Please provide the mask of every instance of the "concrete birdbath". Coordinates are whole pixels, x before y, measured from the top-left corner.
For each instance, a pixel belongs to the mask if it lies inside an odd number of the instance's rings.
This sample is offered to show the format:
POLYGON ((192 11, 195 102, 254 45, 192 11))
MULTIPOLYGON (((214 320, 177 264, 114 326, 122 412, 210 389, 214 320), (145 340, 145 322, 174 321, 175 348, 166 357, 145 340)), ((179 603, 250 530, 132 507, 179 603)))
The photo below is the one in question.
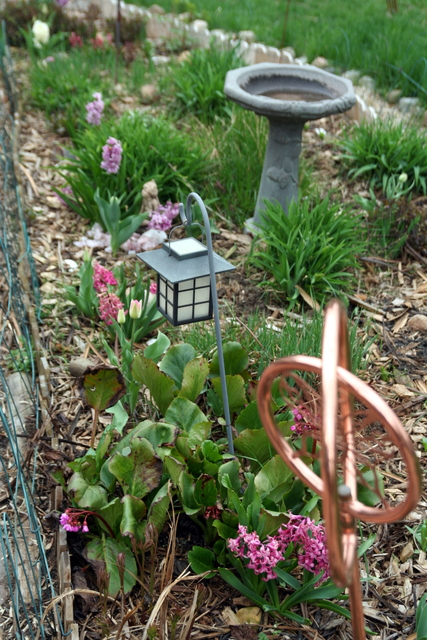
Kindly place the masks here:
POLYGON ((247 109, 268 118, 270 125, 268 142, 254 216, 247 221, 246 226, 250 230, 261 226, 265 200, 279 202, 286 214, 290 201, 298 199, 298 170, 304 122, 349 110, 356 102, 352 83, 348 80, 309 65, 304 66, 272 63, 262 63, 229 71, 226 77, 224 90, 227 97, 247 109))

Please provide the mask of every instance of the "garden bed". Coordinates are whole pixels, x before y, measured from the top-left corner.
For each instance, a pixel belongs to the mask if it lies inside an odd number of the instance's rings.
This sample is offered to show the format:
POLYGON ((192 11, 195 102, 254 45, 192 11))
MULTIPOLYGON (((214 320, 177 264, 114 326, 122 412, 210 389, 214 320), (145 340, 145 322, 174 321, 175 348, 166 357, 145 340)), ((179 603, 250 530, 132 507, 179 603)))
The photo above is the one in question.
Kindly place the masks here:
MULTIPOLYGON (((310 621, 311 627, 262 612, 219 577, 201 578, 188 569, 187 555, 193 546, 209 547, 200 527, 184 513, 175 493, 173 511, 157 533, 145 536, 145 569, 141 570, 143 587, 108 596, 104 566, 87 555, 87 538, 73 531, 66 538, 57 518, 72 502, 54 483, 62 474, 67 485, 73 472, 67 465, 82 458, 90 449, 93 427, 93 411, 84 403, 80 381, 69 373, 69 364, 79 357, 89 358, 95 366, 114 364, 102 338, 107 338, 114 357, 121 349, 97 314, 91 319, 76 311, 64 286, 80 286, 78 271, 85 257, 84 247, 75 245, 87 232, 89 225, 58 196, 65 183, 57 169, 64 160, 64 148, 71 149, 73 141, 55 132, 43 113, 27 102, 23 111, 20 134, 20 179, 25 198, 32 251, 39 277, 42 300, 41 340, 50 367, 50 423, 56 440, 46 439, 43 429, 30 434, 38 446, 38 486, 46 496, 53 492, 52 510, 40 514, 53 576, 59 568, 58 584, 61 598, 71 587, 74 599, 66 595, 65 618, 76 637, 96 640, 103 638, 217 638, 225 639, 308 638, 315 640, 352 637, 349 621, 305 601, 294 610, 310 621), (71 572, 68 576, 67 553, 71 554, 71 572)), ((229 131, 241 115, 233 111, 231 125, 225 113, 206 121, 183 117, 170 125, 185 137, 216 142, 209 150, 212 179, 196 178, 208 194, 210 214, 215 225, 214 250, 235 264, 237 272, 217 277, 224 340, 242 343, 249 357, 245 372, 245 402, 250 404, 261 370, 276 357, 300 352, 319 355, 321 323, 315 293, 301 287, 291 302, 274 282, 274 278, 250 266, 251 240, 243 234, 242 221, 252 211, 265 141, 265 128, 249 113, 240 142, 246 144, 251 136, 258 153, 258 162, 246 163, 247 154, 233 140, 226 159, 216 129, 229 131), (240 165, 233 176, 218 165, 240 165), (250 198, 237 182, 247 178, 250 198)), ((420 232, 427 214, 426 197, 420 196, 409 201, 403 195, 398 201, 398 221, 412 220, 416 213, 422 219, 394 258, 368 251, 358 258, 353 284, 344 294, 351 310, 359 309, 352 326, 352 345, 358 374, 385 398, 400 417, 412 439, 423 468, 425 460, 427 377, 425 372, 427 299, 427 249, 420 232)), ((417 535, 410 531, 425 521, 425 495, 417 509, 396 525, 363 525, 363 539, 373 539, 361 565, 361 577, 371 576, 362 586, 367 621, 378 638, 415 638, 414 607, 425 591, 426 554, 417 535)), ((333 202, 351 203, 354 195, 369 199, 369 182, 350 181, 345 175, 336 141, 350 125, 345 115, 311 124, 304 133, 302 180, 304 197, 308 197, 312 183, 316 183, 323 197, 334 188, 333 202)), ((210 323, 177 329, 159 328, 176 345, 188 343, 207 361, 212 360, 215 344, 210 323)), ((122 85, 109 102, 110 125, 129 109, 157 116, 170 107, 170 97, 143 108, 138 95, 122 85)), ((128 282, 133 281, 137 258, 119 249, 116 255, 94 247, 89 255, 109 270, 123 265, 128 282)), ((138 401, 129 424, 159 419, 159 407, 144 392, 138 401)), ((404 493, 406 480, 397 462, 384 468, 384 483, 398 501, 404 493)), ((221 410, 216 414, 202 393, 196 402, 212 423, 212 441, 222 442, 221 410)), ((30 70, 25 56, 17 55, 19 84, 22 95, 28 95, 30 70)), ((148 340, 157 334, 149 331, 133 345, 135 353, 142 357, 148 340)), ((100 411, 97 439, 111 425, 111 415, 100 411)), ((377 185, 375 207, 389 205, 377 185)), ((164 181, 181 170, 173 163, 166 169, 164 181)), ((88 96, 77 100, 81 115, 88 96)), ((93 133, 81 116, 82 129, 93 133)), ((99 532, 95 520, 90 522, 91 531, 99 532)), ((396 242, 392 232, 385 242, 396 242)), ((54 116, 53 125, 64 131, 54 116)), ((185 197, 186 177, 180 192, 185 197)), ((235 417, 243 411, 239 404, 235 417)))

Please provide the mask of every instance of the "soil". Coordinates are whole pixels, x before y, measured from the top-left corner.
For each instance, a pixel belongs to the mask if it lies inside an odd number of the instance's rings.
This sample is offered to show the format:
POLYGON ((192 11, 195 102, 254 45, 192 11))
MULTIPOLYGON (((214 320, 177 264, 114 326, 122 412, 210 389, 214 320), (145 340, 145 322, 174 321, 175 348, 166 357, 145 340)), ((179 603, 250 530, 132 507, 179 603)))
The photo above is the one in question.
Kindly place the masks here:
MULTIPOLYGON (((26 104, 21 123, 20 148, 20 178, 29 217, 28 228, 42 296, 43 321, 40 330, 50 369, 51 410, 50 417, 60 446, 56 450, 39 434, 39 483, 47 495, 53 485, 50 473, 58 469, 66 470, 68 462, 86 451, 90 439, 91 415, 79 396, 74 378, 68 374, 67 363, 74 357, 90 355, 94 360, 105 359, 99 343, 96 326, 75 316, 64 294, 63 284, 77 284, 77 274, 70 261, 80 264, 84 251, 72 244, 84 234, 84 223, 58 199, 52 188, 62 186, 62 180, 52 167, 59 161, 59 152, 69 141, 54 133, 44 117, 26 104)), ((427 197, 402 204, 405 215, 421 214, 422 223, 396 261, 367 255, 361 258, 357 286, 349 302, 361 310, 360 334, 376 339, 369 349, 369 365, 363 376, 392 407, 402 420, 412 440, 424 471, 426 460, 423 443, 427 424, 427 373, 425 367, 427 352, 427 329, 418 327, 413 318, 419 315, 427 319, 427 246, 424 230, 427 223, 427 197)), ((327 611, 304 605, 300 611, 312 620, 312 627, 302 627, 291 622, 276 621, 263 613, 254 627, 241 626, 237 613, 252 603, 217 578, 205 580, 183 573, 187 566, 186 553, 195 544, 204 545, 199 530, 190 519, 180 515, 177 524, 172 576, 175 581, 159 620, 179 620, 179 630, 192 602, 196 610, 191 636, 195 640, 206 638, 256 640, 262 631, 267 638, 325 640, 334 638, 347 639, 352 638, 350 623, 327 611)), ((419 506, 401 522, 389 525, 363 525, 363 536, 375 534, 375 542, 361 567, 362 578, 369 574, 370 579, 362 584, 365 614, 377 640, 415 639, 414 615, 416 603, 427 588, 427 555, 418 548, 410 531, 426 518, 426 497, 424 492, 419 506)), ((153 601, 147 592, 142 599, 135 592, 125 601, 108 602, 93 594, 76 594, 74 612, 82 640, 100 640, 104 638, 141 638, 152 604, 161 592, 161 583, 172 554, 168 544, 174 532, 167 527, 160 535, 155 559, 153 601), (126 621, 120 632, 124 612, 126 621)), ((242 321, 257 309, 280 329, 280 321, 286 317, 285 301, 270 293, 262 295, 258 285, 263 275, 249 271, 246 262, 251 240, 234 226, 220 219, 216 222, 220 232, 215 238, 215 250, 236 265, 236 271, 219 277, 218 294, 242 321)), ((340 187, 343 201, 350 201, 354 193, 364 194, 365 183, 348 183, 342 176, 331 140, 348 122, 345 117, 335 116, 315 123, 304 134, 304 153, 314 161, 316 178, 321 184, 340 187), (328 132, 325 140, 320 140, 314 129, 320 125, 328 132)), ((87 562, 81 536, 69 533, 68 541, 72 562, 73 588, 99 590, 96 569, 87 562)), ((107 268, 122 261, 130 270, 135 258, 121 253, 116 261, 106 251, 96 250, 92 254, 107 268)), ((57 514, 40 513, 47 541, 51 540, 58 526, 57 514)), ((395 492, 404 494, 404 481, 394 468, 395 492)), ((300 303, 308 313, 313 302, 307 295, 300 303)), ((55 554, 53 546, 49 556, 55 576, 55 554)), ((123 95, 122 109, 129 108, 129 101, 123 95)))

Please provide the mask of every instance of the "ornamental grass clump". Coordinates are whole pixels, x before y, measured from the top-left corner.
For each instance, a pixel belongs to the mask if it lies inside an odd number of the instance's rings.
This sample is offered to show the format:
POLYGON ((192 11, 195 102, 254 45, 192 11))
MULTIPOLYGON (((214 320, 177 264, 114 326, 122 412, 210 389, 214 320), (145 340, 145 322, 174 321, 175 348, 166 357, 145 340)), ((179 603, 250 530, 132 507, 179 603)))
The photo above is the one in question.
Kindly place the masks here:
POLYGON ((346 131, 343 138, 339 144, 342 150, 342 159, 348 171, 348 176, 353 179, 360 178, 368 179, 371 187, 375 189, 380 188, 386 196, 393 195, 393 191, 401 195, 413 192, 427 194, 427 134, 414 124, 396 123, 379 119, 372 123, 363 123, 346 131))
POLYGON ((362 239, 362 215, 354 212, 349 208, 333 203, 328 197, 322 200, 291 202, 287 216, 279 204, 266 202, 260 234, 254 241, 249 259, 251 264, 265 271, 265 278, 261 285, 271 285, 276 289, 284 292, 289 302, 293 303, 300 294, 297 287, 302 288, 320 303, 329 295, 341 296, 350 289, 355 279, 353 271, 357 266, 357 255, 363 252, 365 245, 362 239), (260 240, 264 246, 259 250, 260 240))

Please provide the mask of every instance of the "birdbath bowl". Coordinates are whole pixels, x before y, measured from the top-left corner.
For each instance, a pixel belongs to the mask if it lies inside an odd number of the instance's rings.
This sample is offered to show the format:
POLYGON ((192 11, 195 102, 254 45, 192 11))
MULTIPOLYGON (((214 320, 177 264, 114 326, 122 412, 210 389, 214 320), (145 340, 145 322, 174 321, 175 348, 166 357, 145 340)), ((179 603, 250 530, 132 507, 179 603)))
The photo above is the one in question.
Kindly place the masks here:
POLYGON ((265 201, 277 201, 287 214, 289 202, 298 198, 298 170, 302 139, 302 131, 305 122, 348 111, 356 102, 352 83, 348 80, 309 65, 304 66, 272 63, 262 63, 232 70, 227 73, 224 90, 227 97, 243 107, 269 119, 270 126, 268 142, 254 216, 247 221, 246 226, 249 230, 262 226, 262 213, 265 207, 265 201))

